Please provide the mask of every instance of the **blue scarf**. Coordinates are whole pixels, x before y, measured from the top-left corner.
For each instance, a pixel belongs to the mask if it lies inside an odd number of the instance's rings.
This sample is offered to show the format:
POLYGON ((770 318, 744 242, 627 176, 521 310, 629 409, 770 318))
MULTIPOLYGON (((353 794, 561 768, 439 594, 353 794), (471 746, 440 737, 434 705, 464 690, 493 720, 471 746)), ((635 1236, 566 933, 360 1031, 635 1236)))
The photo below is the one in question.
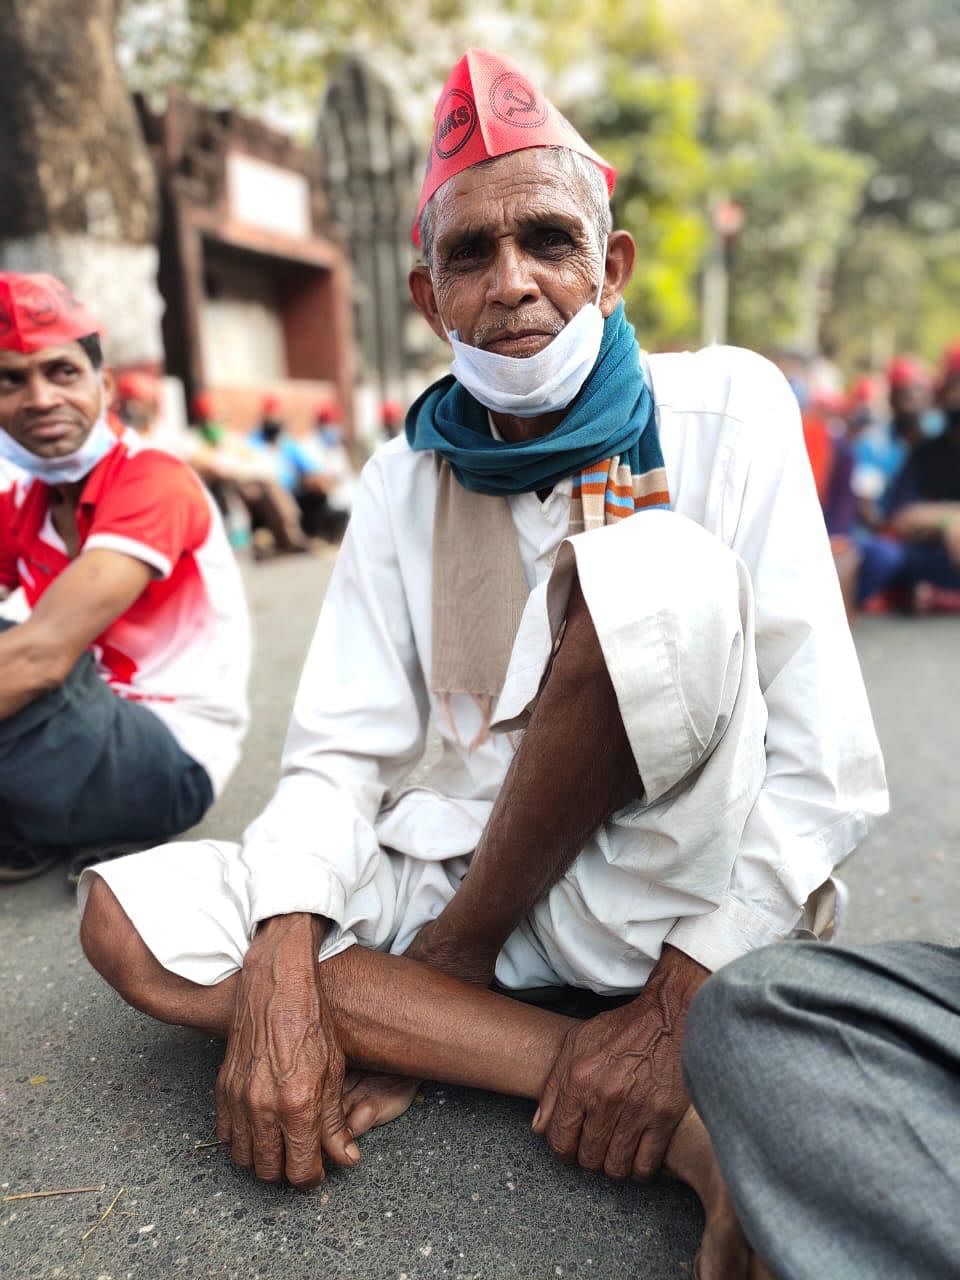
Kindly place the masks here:
POLYGON ((653 396, 641 369, 635 333, 621 303, 606 320, 597 363, 564 418, 550 433, 536 439, 520 442, 498 441, 491 436, 487 410, 449 374, 432 385, 412 405, 406 417, 406 437, 413 450, 433 450, 449 463, 458 481, 468 490, 489 495, 508 495, 546 489, 598 462, 616 456, 637 476, 664 467, 656 425, 653 396))

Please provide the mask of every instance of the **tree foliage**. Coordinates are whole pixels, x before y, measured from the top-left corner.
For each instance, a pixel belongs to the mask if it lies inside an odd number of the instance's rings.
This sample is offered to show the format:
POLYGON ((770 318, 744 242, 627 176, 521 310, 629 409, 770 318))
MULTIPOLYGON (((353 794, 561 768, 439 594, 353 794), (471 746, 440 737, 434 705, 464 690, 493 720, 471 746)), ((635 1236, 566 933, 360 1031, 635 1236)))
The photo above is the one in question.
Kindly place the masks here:
POLYGON ((740 342, 813 341, 819 323, 853 362, 885 344, 864 321, 867 296, 900 311, 889 340, 931 346, 946 331, 949 289, 960 271, 955 229, 960 225, 960 126, 954 105, 960 82, 960 9, 954 0, 715 0, 504 0, 475 16, 448 0, 405 0, 404 4, 348 0, 124 0, 120 45, 132 85, 154 91, 175 85, 210 103, 297 108, 307 121, 330 70, 347 51, 367 51, 381 70, 393 71, 426 135, 430 101, 459 51, 474 42, 508 50, 544 81, 551 96, 620 171, 615 203, 618 220, 637 236, 640 267, 627 297, 632 316, 651 345, 696 341, 700 269, 710 235, 708 205, 718 195, 737 198, 747 221, 731 252, 731 334, 740 342), (908 290, 903 274, 909 270, 921 278, 908 290))

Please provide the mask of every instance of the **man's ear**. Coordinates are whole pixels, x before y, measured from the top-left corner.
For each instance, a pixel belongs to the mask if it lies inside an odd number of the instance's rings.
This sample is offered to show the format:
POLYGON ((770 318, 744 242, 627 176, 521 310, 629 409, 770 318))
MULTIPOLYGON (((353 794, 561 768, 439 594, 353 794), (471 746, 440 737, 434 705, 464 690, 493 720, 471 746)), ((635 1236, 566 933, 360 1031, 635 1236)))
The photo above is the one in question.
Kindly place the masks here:
POLYGON ((433 286, 429 271, 425 264, 417 263, 410 271, 408 281, 411 296, 415 306, 437 336, 447 342, 446 333, 438 312, 433 286))
POLYGON ((607 250, 605 266, 605 281, 600 303, 601 312, 606 319, 612 313, 622 298, 627 285, 632 276, 637 255, 636 244, 628 231, 617 230, 610 233, 607 242, 607 250))
POLYGON ((105 404, 108 409, 112 405, 115 398, 116 390, 116 380, 114 372, 111 367, 103 366, 100 372, 101 379, 104 390, 105 404))

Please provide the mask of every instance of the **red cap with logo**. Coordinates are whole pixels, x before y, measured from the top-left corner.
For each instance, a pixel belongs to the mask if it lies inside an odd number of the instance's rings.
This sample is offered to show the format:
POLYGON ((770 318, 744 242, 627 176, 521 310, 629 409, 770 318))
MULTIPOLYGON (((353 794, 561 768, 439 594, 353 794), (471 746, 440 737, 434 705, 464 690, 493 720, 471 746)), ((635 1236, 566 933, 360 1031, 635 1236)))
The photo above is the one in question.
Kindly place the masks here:
POLYGON ((469 49, 452 70, 435 106, 433 137, 412 234, 414 244, 420 245, 419 220, 425 205, 437 189, 456 174, 480 162, 533 146, 563 148, 578 152, 597 165, 604 177, 609 195, 613 192, 616 173, 585 141, 560 112, 541 95, 524 73, 505 57, 483 50, 469 49))
POLYGON ((0 349, 25 354, 32 354, 45 348, 60 345, 93 334, 103 335, 103 327, 60 281, 50 275, 0 272, 0 349))

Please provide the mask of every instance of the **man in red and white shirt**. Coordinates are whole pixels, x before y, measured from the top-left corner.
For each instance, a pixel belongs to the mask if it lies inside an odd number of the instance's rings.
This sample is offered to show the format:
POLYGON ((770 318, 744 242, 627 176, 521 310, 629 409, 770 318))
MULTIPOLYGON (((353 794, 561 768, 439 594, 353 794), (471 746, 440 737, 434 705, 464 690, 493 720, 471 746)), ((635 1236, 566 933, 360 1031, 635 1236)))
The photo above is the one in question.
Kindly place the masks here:
POLYGON ((0 497, 0 595, 22 587, 31 614, 19 626, 0 621, 0 879, 13 880, 37 873, 56 859, 91 847, 161 840, 194 824, 211 805, 236 763, 247 722, 246 687, 249 665, 249 621, 240 576, 213 503, 190 467, 145 443, 106 413, 112 382, 103 367, 98 323, 61 283, 49 276, 0 273, 0 456, 25 473, 0 497))

